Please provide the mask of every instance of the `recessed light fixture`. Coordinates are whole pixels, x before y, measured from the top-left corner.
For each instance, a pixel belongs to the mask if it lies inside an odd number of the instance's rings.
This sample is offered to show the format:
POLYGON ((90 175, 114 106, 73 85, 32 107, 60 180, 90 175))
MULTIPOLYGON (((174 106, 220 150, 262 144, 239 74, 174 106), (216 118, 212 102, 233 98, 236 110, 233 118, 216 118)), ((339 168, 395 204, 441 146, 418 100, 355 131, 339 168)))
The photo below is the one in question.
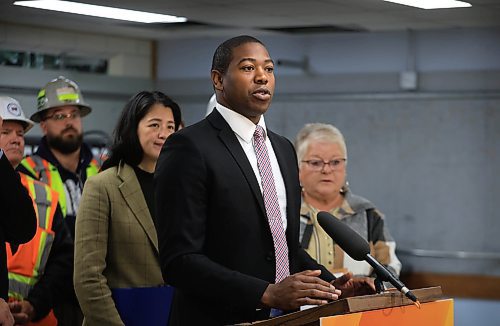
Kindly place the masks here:
POLYGON ((395 3, 419 8, 424 9, 437 9, 450 8, 467 7, 471 7, 471 4, 463 1, 451 0, 383 0, 383 1, 395 3))
POLYGON ((186 22, 188 18, 168 15, 145 12, 118 8, 87 4, 75 2, 54 0, 38 0, 36 1, 15 1, 14 5, 57 11, 85 15, 106 18, 130 21, 145 23, 171 23, 186 22))

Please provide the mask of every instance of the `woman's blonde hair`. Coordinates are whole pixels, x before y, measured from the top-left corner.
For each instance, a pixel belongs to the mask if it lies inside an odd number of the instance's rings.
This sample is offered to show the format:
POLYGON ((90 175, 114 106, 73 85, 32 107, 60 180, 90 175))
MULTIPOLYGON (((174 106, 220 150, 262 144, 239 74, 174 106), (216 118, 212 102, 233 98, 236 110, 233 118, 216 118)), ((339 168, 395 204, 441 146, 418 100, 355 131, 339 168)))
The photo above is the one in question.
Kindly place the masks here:
POLYGON ((314 141, 320 141, 333 143, 337 143, 340 145, 346 159, 347 159, 347 150, 345 141, 343 136, 339 129, 330 124, 318 123, 308 123, 300 130, 296 137, 295 146, 297 154, 299 164, 303 159, 311 142, 314 141))

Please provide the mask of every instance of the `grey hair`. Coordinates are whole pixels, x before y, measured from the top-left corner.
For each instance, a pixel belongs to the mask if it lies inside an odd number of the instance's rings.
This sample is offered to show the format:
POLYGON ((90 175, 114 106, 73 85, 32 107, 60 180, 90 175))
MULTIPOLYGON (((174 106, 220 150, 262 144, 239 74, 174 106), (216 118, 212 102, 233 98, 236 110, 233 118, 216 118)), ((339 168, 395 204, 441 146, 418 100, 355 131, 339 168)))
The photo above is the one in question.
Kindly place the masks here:
POLYGON ((347 160, 347 150, 345 141, 343 136, 339 129, 334 126, 330 124, 318 123, 309 123, 304 126, 299 132, 296 137, 295 144, 296 151, 299 164, 303 159, 311 142, 314 141, 320 141, 339 144, 347 160))

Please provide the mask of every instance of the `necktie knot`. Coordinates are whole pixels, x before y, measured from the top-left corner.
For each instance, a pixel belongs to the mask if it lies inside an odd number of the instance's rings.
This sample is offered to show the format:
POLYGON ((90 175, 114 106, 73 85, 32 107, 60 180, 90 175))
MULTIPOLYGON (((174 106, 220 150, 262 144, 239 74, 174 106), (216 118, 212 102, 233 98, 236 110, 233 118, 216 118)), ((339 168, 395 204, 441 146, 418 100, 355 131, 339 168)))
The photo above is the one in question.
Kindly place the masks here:
POLYGON ((264 129, 260 125, 256 125, 256 128, 254 134, 254 139, 259 140, 263 140, 264 138, 264 129))

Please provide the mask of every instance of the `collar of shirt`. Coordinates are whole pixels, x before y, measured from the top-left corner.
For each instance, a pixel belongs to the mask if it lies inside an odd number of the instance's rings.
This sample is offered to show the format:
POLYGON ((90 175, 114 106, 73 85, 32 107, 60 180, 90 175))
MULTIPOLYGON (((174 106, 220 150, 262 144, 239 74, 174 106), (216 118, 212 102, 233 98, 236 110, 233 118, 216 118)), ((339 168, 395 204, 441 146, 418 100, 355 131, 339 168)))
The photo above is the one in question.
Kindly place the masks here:
POLYGON ((3 155, 3 151, 4 150, 0 149, 0 159, 3 155))
MULTIPOLYGON (((226 121, 237 136, 247 143, 251 143, 256 126, 253 122, 244 116, 216 102, 216 108, 226 121)), ((264 116, 261 116, 258 125, 264 128, 264 137, 267 138, 267 131, 265 123, 264 116)))
MULTIPOLYGON (((342 219, 348 216, 354 215, 356 213, 355 212, 350 205, 345 197, 344 196, 342 203, 340 207, 334 208, 327 212, 339 219, 342 219)), ((307 215, 308 212, 312 212, 313 215, 316 215, 319 211, 319 210, 303 200, 302 203, 301 211, 301 215, 307 215)))
MULTIPOLYGON (((228 124, 235 134, 251 166, 257 181, 262 192, 262 186, 261 177, 258 169, 258 165, 256 156, 252 141, 256 126, 252 121, 240 114, 217 103, 216 108, 228 124)), ((279 164, 275 153, 269 138, 267 136, 267 132, 264 117, 261 115, 258 125, 264 129, 264 133, 265 141, 268 152, 276 188, 282 221, 285 231, 287 227, 287 214, 286 209, 287 205, 286 190, 283 177, 281 173, 279 164)))

